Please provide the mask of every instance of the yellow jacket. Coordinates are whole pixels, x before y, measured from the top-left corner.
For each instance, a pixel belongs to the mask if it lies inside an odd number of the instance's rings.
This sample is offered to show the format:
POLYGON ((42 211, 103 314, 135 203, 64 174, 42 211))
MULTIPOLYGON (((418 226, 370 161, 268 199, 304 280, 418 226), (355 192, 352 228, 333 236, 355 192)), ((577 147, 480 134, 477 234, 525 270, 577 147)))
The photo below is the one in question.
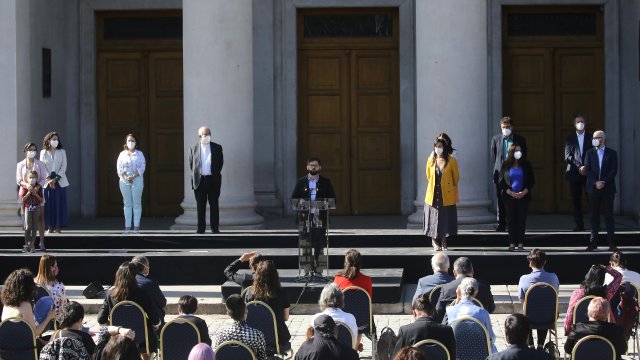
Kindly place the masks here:
MULTIPOLYGON (((443 206, 448 206, 455 205, 458 201, 458 188, 459 174, 457 161, 454 157, 449 156, 448 162, 443 171, 441 179, 441 185, 443 201, 443 206)), ((433 202, 435 185, 435 164, 432 164, 433 152, 427 160, 426 167, 426 175, 428 183, 425 199, 425 203, 432 206, 433 202)))

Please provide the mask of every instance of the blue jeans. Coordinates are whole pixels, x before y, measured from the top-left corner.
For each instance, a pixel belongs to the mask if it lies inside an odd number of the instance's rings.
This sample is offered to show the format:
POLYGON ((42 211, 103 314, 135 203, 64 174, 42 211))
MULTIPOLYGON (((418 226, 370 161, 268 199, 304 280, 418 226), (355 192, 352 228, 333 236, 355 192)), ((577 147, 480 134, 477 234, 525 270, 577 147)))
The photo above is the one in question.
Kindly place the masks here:
POLYGON ((133 227, 139 227, 142 211, 141 199, 144 186, 143 177, 137 175, 131 183, 120 180, 119 183, 120 190, 123 196, 125 224, 125 228, 131 227, 132 215, 133 213, 133 227))

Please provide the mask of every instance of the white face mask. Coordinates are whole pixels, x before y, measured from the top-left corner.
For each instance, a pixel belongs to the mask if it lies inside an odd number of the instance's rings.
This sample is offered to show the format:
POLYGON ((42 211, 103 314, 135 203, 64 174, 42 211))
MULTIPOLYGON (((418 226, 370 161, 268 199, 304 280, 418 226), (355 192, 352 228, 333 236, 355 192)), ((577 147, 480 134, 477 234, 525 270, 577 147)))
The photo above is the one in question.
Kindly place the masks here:
POLYGON ((59 142, 57 141, 59 140, 51 140, 50 142, 50 146, 53 148, 57 148, 59 142))
POLYGON ((443 152, 443 148, 436 147, 435 146, 434 151, 437 156, 440 156, 443 152))
POLYGON ((518 151, 514 152, 514 157, 517 161, 518 160, 522 158, 522 153, 521 151, 518 151))
POLYGON ((598 147, 600 145, 600 141, 597 139, 592 139, 592 144, 594 147, 598 147))
POLYGON ((209 135, 205 135, 201 137, 201 142, 204 144, 209 144, 211 140, 211 136, 209 135))
POLYGON ((502 134, 507 137, 510 136, 512 132, 510 128, 502 128, 502 134))
POLYGON ((131 150, 135 149, 136 146, 136 142, 134 141, 127 141, 127 147, 131 150))
POLYGON ((30 186, 31 184, 32 186, 36 184, 36 179, 34 178, 33 178, 29 179, 30 186))
POLYGON ((27 153, 27 157, 31 159, 33 159, 36 155, 36 151, 28 151, 27 153))
POLYGON ((579 131, 583 131, 585 127, 585 126, 584 122, 579 122, 575 124, 576 129, 579 131))

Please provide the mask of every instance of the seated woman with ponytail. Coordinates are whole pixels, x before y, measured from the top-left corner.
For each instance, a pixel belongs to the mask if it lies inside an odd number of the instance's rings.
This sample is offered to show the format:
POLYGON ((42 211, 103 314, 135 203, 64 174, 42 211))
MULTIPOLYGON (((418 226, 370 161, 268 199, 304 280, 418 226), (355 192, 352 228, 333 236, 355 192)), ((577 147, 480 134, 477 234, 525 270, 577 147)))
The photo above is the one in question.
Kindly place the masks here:
POLYGON ((362 261, 362 257, 360 252, 354 249, 351 249, 345 254, 344 269, 336 274, 334 279, 334 283, 339 286, 341 291, 350 286, 357 286, 365 289, 371 298, 372 295, 372 281, 370 277, 365 275, 360 272, 362 261))

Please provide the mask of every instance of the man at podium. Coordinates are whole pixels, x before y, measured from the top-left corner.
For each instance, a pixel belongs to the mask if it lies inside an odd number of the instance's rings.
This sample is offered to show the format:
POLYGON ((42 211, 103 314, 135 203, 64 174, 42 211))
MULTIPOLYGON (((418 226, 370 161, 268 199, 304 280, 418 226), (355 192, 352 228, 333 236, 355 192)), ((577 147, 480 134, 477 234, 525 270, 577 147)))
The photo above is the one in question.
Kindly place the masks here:
MULTIPOLYGON (((327 244, 327 235, 328 217, 327 210, 319 210, 313 207, 307 211, 299 211, 298 222, 301 239, 300 243, 302 254, 300 261, 306 275, 311 271, 320 272, 320 256, 327 244), (313 248, 313 258, 311 254, 311 248, 313 248)), ((293 199, 316 201, 322 199, 335 199, 335 194, 333 188, 329 179, 320 175, 321 167, 321 162, 319 158, 315 157, 311 157, 307 159, 307 167, 308 174, 298 179, 294 190, 291 197, 293 199)))

